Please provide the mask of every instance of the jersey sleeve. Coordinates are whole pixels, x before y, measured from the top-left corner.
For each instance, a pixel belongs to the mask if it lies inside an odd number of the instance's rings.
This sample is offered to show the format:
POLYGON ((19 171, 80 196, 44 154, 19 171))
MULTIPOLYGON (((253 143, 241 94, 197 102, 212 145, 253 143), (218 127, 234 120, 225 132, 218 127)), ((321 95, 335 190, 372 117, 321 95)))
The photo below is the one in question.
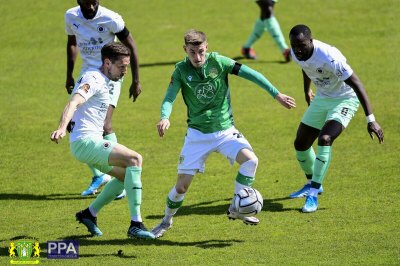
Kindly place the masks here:
POLYGON ((125 25, 123 18, 117 13, 114 13, 111 18, 112 19, 112 23, 110 25, 110 30, 115 34, 120 32, 124 29, 125 25))
POLYGON ((96 79, 94 76, 90 75, 84 75, 79 83, 75 88, 72 94, 80 94, 85 100, 86 101, 95 94, 96 94, 98 87, 97 85, 96 87, 96 79))
POLYGON ((215 56, 217 60, 222 66, 224 70, 225 73, 231 73, 236 61, 230 58, 217 54, 215 56))
POLYGON ((332 71, 339 79, 344 81, 345 80, 349 78, 353 73, 353 71, 351 67, 347 64, 346 59, 342 54, 340 51, 335 48, 332 52, 331 57, 332 57, 330 61, 330 67, 332 71))
POLYGON ((256 84, 266 91, 274 98, 279 94, 279 90, 263 75, 260 72, 256 71, 245 65, 241 65, 240 70, 239 68, 238 76, 239 76, 248 80, 256 84))
POLYGON ((75 35, 71 28, 71 24, 72 26, 69 13, 67 12, 65 15, 65 33, 68 35, 75 35))
POLYGON ((169 119, 172 109, 173 104, 181 88, 181 86, 180 73, 178 68, 176 68, 171 77, 171 80, 164 98, 161 105, 161 119, 169 119))

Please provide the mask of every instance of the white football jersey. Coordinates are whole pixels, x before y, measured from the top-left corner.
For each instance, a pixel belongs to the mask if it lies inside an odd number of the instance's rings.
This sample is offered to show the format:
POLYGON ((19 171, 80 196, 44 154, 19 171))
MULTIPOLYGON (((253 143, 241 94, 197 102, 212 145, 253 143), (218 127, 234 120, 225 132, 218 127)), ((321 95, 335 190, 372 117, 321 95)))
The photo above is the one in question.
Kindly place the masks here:
POLYGON ((314 49, 312 56, 307 61, 299 61, 291 50, 293 60, 302 67, 304 71, 314 84, 317 91, 316 96, 324 98, 346 98, 357 97, 353 89, 343 81, 350 77, 353 73, 352 68, 347 64, 346 59, 337 48, 317 40, 313 40, 314 49))
POLYGON ((109 79, 97 69, 91 69, 86 72, 76 84, 71 96, 77 93, 84 97, 86 101, 77 108, 72 119, 72 131, 70 135, 70 142, 86 138, 92 136, 100 136, 102 139, 104 122, 106 116, 110 99, 108 85, 109 79))
POLYGON ((81 54, 82 64, 81 73, 90 68, 98 68, 102 65, 101 56, 101 48, 106 44, 115 41, 115 34, 120 32, 125 28, 125 23, 120 15, 104 7, 99 6, 96 16, 92 19, 86 19, 83 15, 79 6, 67 10, 65 17, 65 30, 67 35, 76 35, 77 45, 81 54))

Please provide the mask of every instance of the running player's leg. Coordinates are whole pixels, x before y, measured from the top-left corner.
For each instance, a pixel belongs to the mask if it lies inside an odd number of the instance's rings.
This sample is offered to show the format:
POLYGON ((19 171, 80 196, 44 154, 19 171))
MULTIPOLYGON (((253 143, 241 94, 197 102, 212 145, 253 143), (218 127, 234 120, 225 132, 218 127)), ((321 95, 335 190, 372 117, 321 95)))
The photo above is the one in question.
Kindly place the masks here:
POLYGON ((168 229, 172 227, 173 217, 182 205, 185 196, 194 176, 198 172, 204 173, 205 161, 214 148, 213 142, 215 138, 210 134, 204 134, 199 131, 189 128, 186 135, 184 144, 181 151, 178 167, 178 178, 176 184, 170 191, 166 199, 165 214, 160 224, 151 230, 157 238, 161 237, 168 229), (206 139, 208 135, 209 139, 206 139))
POLYGON ((247 140, 236 128, 233 127, 225 131, 225 135, 220 141, 217 151, 226 157, 232 165, 235 161, 241 165, 235 179, 234 192, 232 202, 227 212, 228 219, 239 219, 248 224, 255 225, 259 223, 259 220, 255 217, 246 217, 238 214, 234 206, 233 201, 236 194, 242 189, 246 187, 251 187, 255 179, 256 170, 258 165, 258 159, 253 150, 250 144, 247 140))
POLYGON ((274 14, 274 6, 276 1, 270 0, 261 0, 256 2, 260 6, 261 12, 261 18, 264 24, 265 29, 266 29, 277 45, 285 59, 286 62, 289 62, 291 60, 290 55, 290 50, 286 42, 278 21, 274 14))
POLYGON ((318 149, 315 160, 311 185, 310 191, 305 204, 302 208, 303 212, 313 212, 317 210, 318 206, 317 197, 330 164, 332 147, 334 141, 343 131, 348 125, 358 108, 359 104, 358 99, 337 99, 324 104, 330 109, 327 115, 326 121, 318 137, 318 149))

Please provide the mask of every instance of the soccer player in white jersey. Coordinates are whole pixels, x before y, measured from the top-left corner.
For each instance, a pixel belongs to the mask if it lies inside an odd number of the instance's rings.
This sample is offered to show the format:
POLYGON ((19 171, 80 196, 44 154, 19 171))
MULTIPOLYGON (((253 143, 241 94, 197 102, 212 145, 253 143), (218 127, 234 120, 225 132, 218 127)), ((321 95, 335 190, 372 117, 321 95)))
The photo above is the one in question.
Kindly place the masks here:
MULTIPOLYGON (((139 80, 139 68, 136 44, 133 38, 120 15, 104 7, 100 6, 98 0, 77 0, 79 6, 69 9, 65 15, 65 29, 68 36, 67 47, 67 67, 66 88, 69 94, 70 94, 75 85, 73 74, 76 59, 79 50, 82 61, 82 66, 80 76, 81 78, 89 68, 99 68, 102 64, 100 52, 102 47, 106 44, 115 41, 116 37, 126 46, 128 47, 131 53, 131 63, 132 83, 130 87, 129 97, 133 97, 134 102, 141 92, 141 86, 139 80)), ((104 127, 104 139, 117 142, 117 138, 112 128, 112 117, 114 109, 116 108, 123 80, 121 79, 116 81, 110 80, 109 87, 111 100, 104 127)), ((108 182, 111 177, 94 168, 90 167, 93 174, 92 182, 86 190, 82 192, 83 196, 91 195, 96 193, 100 186, 108 182)), ((125 194, 124 192, 116 198, 122 198, 125 194)))
POLYGON ((301 66, 304 83, 304 90, 306 101, 309 106, 300 123, 294 143, 297 159, 308 180, 307 184, 300 190, 291 194, 291 198, 307 197, 302 212, 315 212, 318 207, 317 195, 322 192, 322 183, 328 169, 331 159, 332 144, 348 125, 357 110, 360 103, 364 110, 367 122, 367 129, 372 139, 376 135, 381 144, 384 140, 384 135, 380 126, 376 121, 365 89, 359 78, 347 63, 346 59, 338 49, 320 41, 312 39, 311 30, 305 25, 297 25, 291 29, 289 36, 293 60, 301 66), (312 144, 318 138, 318 144, 317 155, 313 149, 312 144), (315 96, 310 87, 312 81, 317 91, 315 96))
POLYGON ((141 175, 142 167, 142 155, 114 141, 103 139, 103 128, 105 119, 110 102, 109 91, 109 80, 118 81, 125 75, 130 61, 130 50, 121 43, 111 42, 101 48, 102 67, 89 69, 85 72, 73 90, 71 98, 65 107, 57 130, 53 131, 51 135, 51 140, 57 143, 65 136, 68 123, 72 120, 72 128, 70 136, 70 148, 73 155, 77 160, 95 167, 106 173, 115 177, 108 182, 102 191, 88 208, 76 214, 76 219, 85 225, 91 234, 95 236, 101 236, 102 232, 97 226, 97 214, 104 206, 110 202, 125 189, 127 194, 130 209, 131 223, 127 233, 129 237, 145 239, 155 239, 154 235, 146 229, 142 221, 140 210, 142 191, 141 175))

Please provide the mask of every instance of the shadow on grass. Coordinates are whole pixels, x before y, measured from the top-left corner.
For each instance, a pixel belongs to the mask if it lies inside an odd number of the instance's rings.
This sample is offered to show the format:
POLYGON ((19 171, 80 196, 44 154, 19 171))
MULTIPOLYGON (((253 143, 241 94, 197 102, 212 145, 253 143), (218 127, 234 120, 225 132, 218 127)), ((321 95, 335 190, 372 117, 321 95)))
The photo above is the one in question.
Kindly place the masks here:
POLYGON ((248 59, 242 56, 237 56, 235 57, 230 58, 236 61, 244 60, 241 62, 245 61, 247 66, 249 63, 256 64, 264 63, 267 64, 285 64, 290 63, 282 60, 281 61, 277 60, 256 60, 248 59))
POLYGON ((212 248, 223 248, 231 246, 235 243, 241 243, 245 241, 239 240, 234 239, 228 240, 219 240, 213 239, 201 241, 197 241, 181 242, 174 241, 161 239, 148 240, 128 239, 121 239, 101 240, 101 238, 88 236, 71 235, 73 236, 66 236, 59 239, 71 239, 78 240, 80 246, 105 245, 109 245, 122 246, 126 245, 145 246, 165 246, 196 247, 205 249, 212 248))
POLYGON ((4 193, 0 193, 0 201, 5 200, 40 200, 38 201, 47 200, 73 200, 91 198, 95 198, 95 196, 87 197, 83 197, 78 194, 79 193, 69 194, 58 194, 40 195, 30 194, 4 193))
MULTIPOLYGON (((194 241, 182 242, 167 240, 159 239, 151 240, 123 239, 101 240, 102 239, 97 237, 93 237, 90 235, 71 235, 69 236, 61 237, 60 240, 70 240, 68 239, 78 240, 80 246, 117 246, 118 250, 111 249, 109 253, 83 254, 79 254, 79 257, 98 257, 111 256, 128 259, 137 258, 136 256, 124 254, 123 247, 128 245, 141 246, 166 246, 189 247, 195 247, 203 249, 216 248, 224 248, 229 247, 236 243, 242 243, 245 241, 233 239, 229 240, 219 240, 213 239, 201 241, 194 241)), ((47 255, 47 242, 39 242, 39 246, 41 247, 41 257, 46 259, 47 255)), ((0 248, 0 256, 8 257, 8 247, 4 248, 0 248)), ((8 240, 11 242, 13 240, 8 240)), ((3 240, 7 242, 9 241, 3 240)))
MULTIPOLYGON (((225 214, 227 211, 231 202, 231 198, 227 198, 227 199, 211 201, 185 206, 184 204, 177 213, 176 216, 182 216, 195 214, 198 215, 214 215, 225 214), (226 202, 218 205, 214 204, 221 201, 226 202)), ((283 198, 268 199, 264 199, 263 204, 263 210, 261 211, 272 212, 299 211, 299 208, 284 208, 283 204, 279 202, 290 199, 289 197, 281 197, 283 198)), ((165 215, 149 215, 145 217, 148 219, 162 219, 165 215)))

